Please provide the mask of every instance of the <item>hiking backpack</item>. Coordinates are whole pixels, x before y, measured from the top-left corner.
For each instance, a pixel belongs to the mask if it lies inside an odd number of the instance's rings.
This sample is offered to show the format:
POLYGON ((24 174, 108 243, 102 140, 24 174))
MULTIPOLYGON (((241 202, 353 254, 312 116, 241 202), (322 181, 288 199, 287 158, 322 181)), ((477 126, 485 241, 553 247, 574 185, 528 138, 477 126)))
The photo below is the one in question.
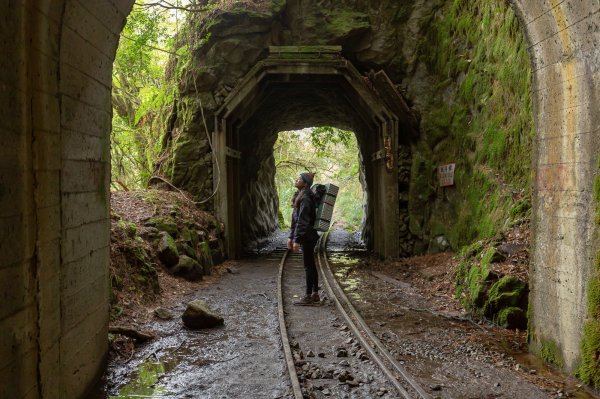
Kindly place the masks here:
POLYGON ((311 189, 314 194, 316 209, 316 218, 313 227, 318 231, 324 232, 329 230, 333 213, 333 209, 339 189, 338 187, 330 183, 326 184, 314 184, 311 189))

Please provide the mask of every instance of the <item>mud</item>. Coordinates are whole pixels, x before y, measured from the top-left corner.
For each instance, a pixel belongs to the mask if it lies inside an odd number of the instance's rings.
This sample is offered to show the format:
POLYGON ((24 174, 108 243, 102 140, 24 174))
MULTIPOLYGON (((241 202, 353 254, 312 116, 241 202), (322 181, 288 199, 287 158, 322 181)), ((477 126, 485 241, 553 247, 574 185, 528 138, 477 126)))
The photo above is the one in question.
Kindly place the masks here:
MULTIPOLYGON (((423 294, 424 290, 415 279, 420 274, 408 260, 404 270, 385 270, 373 273, 362 253, 339 251, 329 257, 337 278, 354 304, 380 339, 423 387, 428 388, 434 398, 554 398, 559 397, 596 398, 595 393, 588 390, 572 378, 547 366, 539 359, 527 353, 527 346, 524 333, 508 331, 490 324, 475 321, 443 292, 435 292, 432 296, 423 294)), ((334 241, 337 247, 343 241, 343 232, 338 231, 334 241)), ((424 280, 435 283, 429 274, 424 280)))
POLYGON ((290 388, 280 343, 278 324, 276 291, 277 263, 263 259, 248 260, 231 266, 236 274, 224 274, 217 283, 181 300, 168 308, 176 317, 170 321, 155 320, 141 328, 155 331, 161 338, 138 348, 132 358, 124 362, 120 359, 113 359, 110 363, 105 377, 106 381, 104 392, 99 392, 99 397, 120 398, 146 397, 163 398, 285 398, 290 388), (225 327, 199 331, 185 329, 180 318, 188 301, 202 298, 219 314, 225 318, 225 327))
MULTIPOLYGON (((191 294, 174 298, 160 304, 176 316, 168 321, 155 319, 137 326, 142 330, 153 330, 159 338, 149 343, 138 346, 131 356, 111 358, 105 377, 105 385, 96 398, 288 398, 291 390, 278 330, 276 289, 279 257, 275 253, 228 264, 231 271, 191 294), (186 330, 180 319, 188 300, 203 299, 226 320, 222 328, 199 331, 186 330)), ((344 232, 337 231, 331 236, 330 251, 336 274, 355 305, 379 337, 434 398, 546 398, 563 397, 592 398, 596 396, 567 376, 547 367, 527 353, 524 333, 508 333, 502 329, 469 321, 466 314, 444 294, 426 295, 414 278, 414 270, 372 270, 357 240, 344 232)), ((341 382, 330 387, 318 378, 306 378, 316 397, 394 397, 394 391, 378 378, 380 372, 366 361, 360 361, 373 368, 360 372, 353 359, 333 358, 334 345, 349 338, 330 306, 316 310, 304 308, 313 322, 295 326, 293 319, 289 325, 293 340, 300 341, 301 335, 310 335, 320 343, 299 348, 306 354, 311 350, 316 358, 304 357, 324 370, 346 368, 356 376, 357 388, 341 382), (349 360, 349 366, 340 366, 341 360, 349 360)), ((292 283, 288 290, 287 302, 303 293, 303 283, 292 283)), ((286 234, 280 234, 276 240, 260 249, 282 247, 286 234)), ((303 271, 297 262, 295 273, 301 278, 303 271)))

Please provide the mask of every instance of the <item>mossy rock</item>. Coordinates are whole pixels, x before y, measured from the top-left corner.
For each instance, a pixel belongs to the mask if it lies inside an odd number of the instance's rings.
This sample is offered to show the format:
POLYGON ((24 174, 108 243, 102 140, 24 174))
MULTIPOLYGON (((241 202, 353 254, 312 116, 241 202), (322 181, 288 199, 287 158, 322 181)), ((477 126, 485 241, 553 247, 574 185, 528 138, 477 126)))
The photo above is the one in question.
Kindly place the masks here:
POLYGON ((165 216, 157 216, 149 219, 144 223, 148 226, 154 227, 160 231, 165 232, 174 237, 176 237, 178 232, 178 227, 176 222, 171 217, 165 216))
POLYGON ((185 255, 189 256, 189 257, 198 261, 200 260, 197 252, 193 247, 186 243, 182 243, 181 246, 182 249, 185 255))
POLYGON ((178 264, 171 270, 174 275, 180 276, 190 281, 196 281, 201 280, 204 273, 203 267, 194 259, 186 255, 180 255, 178 264))
POLYGON ((137 235, 137 225, 134 223, 126 221, 122 219, 119 219, 117 223, 118 228, 119 228, 125 232, 128 237, 133 238, 137 235))
POLYGON ((212 271, 213 263, 212 252, 208 242, 204 241, 198 245, 199 260, 203 267, 205 275, 209 275, 212 271))
POLYGON ((522 309, 527 309, 526 302, 528 291, 527 285, 523 282, 512 276, 505 276, 493 284, 488 293, 488 297, 483 308, 484 314, 490 317, 499 313, 502 309, 512 307, 518 307, 522 309))
POLYGON ((163 264, 168 267, 175 266, 179 261, 179 252, 175 240, 166 232, 162 232, 160 240, 158 244, 157 253, 158 251, 158 257, 163 264))
POLYGON ((525 330, 527 327, 528 321, 526 313, 521 308, 517 307, 508 307, 500 310, 498 314, 496 319, 496 323, 504 328, 525 330))

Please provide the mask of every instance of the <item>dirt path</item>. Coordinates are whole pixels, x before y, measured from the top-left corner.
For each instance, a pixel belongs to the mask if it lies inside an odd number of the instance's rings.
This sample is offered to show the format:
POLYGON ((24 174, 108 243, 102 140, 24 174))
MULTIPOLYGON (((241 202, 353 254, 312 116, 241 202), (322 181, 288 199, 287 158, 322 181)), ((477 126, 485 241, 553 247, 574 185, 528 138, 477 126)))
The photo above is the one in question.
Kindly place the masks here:
MULTIPOLYGON (((366 259, 350 259, 344 251, 350 248, 356 249, 356 241, 342 231, 332 235, 331 249, 335 252, 331 258, 337 269, 337 275, 355 304, 380 338, 414 376, 438 398, 541 398, 567 397, 588 398, 596 397, 567 376, 547 368, 526 353, 524 334, 462 320, 466 316, 457 302, 452 299, 451 255, 439 255, 402 261, 403 266, 366 259)), ((107 369, 105 390, 98 397, 119 398, 134 397, 188 398, 287 398, 290 390, 278 329, 276 293, 278 257, 261 256, 228 265, 234 273, 225 273, 192 293, 183 296, 171 295, 161 304, 175 316, 166 322, 155 318, 139 327, 155 331, 159 338, 138 348, 129 359, 114 358, 107 369), (197 332, 184 328, 180 317, 187 302, 194 299, 202 299, 225 318, 225 327, 197 332)), ((304 348, 317 353, 331 350, 332 343, 325 339, 323 348, 304 348)), ((319 323, 335 328, 334 316, 325 316, 319 323)), ((361 251, 352 253, 352 257, 367 255, 361 251)), ((312 327, 301 333, 316 333, 312 327)), ((352 390, 342 392, 352 398, 352 390)))
POLYGON ((207 287, 167 307, 176 316, 170 321, 156 320, 141 327, 158 332, 160 338, 140 348, 129 361, 115 360, 109 365, 106 377, 108 397, 120 398, 135 394, 147 397, 176 398, 278 398, 285 397, 289 389, 289 385, 279 340, 276 291, 277 262, 257 258, 234 265, 236 274, 224 274, 216 284, 207 287), (203 299, 225 319, 225 327, 197 332, 186 329, 182 324, 180 316, 185 309, 186 303, 194 299, 203 299))

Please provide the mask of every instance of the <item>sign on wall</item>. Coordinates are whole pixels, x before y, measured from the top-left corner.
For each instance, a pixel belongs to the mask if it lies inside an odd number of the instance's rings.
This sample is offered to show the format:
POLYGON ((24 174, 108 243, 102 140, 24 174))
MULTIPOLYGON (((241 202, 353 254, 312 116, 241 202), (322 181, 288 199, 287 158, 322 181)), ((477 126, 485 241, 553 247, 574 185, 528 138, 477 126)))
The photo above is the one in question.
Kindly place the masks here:
POLYGON ((438 168, 438 179, 441 187, 446 187, 454 185, 454 181, 455 163, 440 165, 438 168))

